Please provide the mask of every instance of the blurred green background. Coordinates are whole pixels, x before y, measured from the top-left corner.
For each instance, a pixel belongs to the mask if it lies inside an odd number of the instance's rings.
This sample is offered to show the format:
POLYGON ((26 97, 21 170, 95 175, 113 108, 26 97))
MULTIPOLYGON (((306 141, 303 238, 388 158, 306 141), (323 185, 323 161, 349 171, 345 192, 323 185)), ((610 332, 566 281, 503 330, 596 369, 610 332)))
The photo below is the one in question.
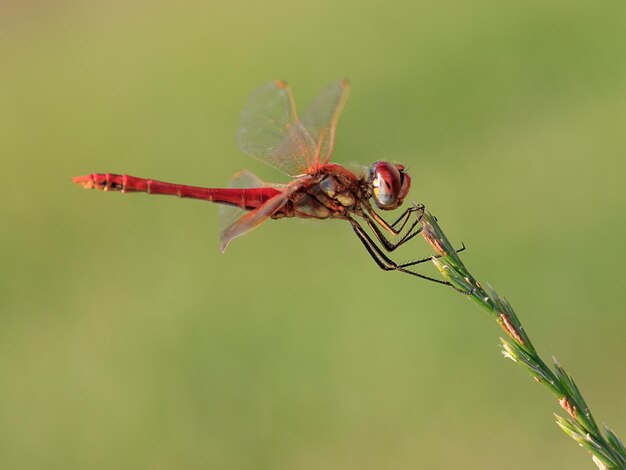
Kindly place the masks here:
MULTIPOLYGON (((198 201, 85 191, 69 182, 72 176, 98 171, 120 172, 181 183, 223 186, 234 172, 246 167, 269 181, 286 182, 286 177, 237 150, 234 137, 239 113, 252 89, 275 78, 289 79, 301 108, 329 81, 349 76, 354 88, 339 125, 334 161, 398 160, 408 165, 413 179, 411 198, 427 205, 453 240, 469 247, 463 258, 479 279, 490 282, 513 303, 542 356, 556 356, 577 381, 597 418, 626 438, 625 312, 624 295, 626 172, 626 6, 623 2, 371 1, 261 2, 65 2, 12 1, 0 3, 0 216, 0 468, 71 468, 352 469, 474 468, 479 469, 594 468, 589 456, 554 425, 555 400, 519 368, 501 358, 497 339, 502 333, 486 313, 451 290, 376 267, 345 222, 271 221, 218 254, 218 208, 198 201)), ((432 253, 421 238, 397 256, 410 259, 432 253)))

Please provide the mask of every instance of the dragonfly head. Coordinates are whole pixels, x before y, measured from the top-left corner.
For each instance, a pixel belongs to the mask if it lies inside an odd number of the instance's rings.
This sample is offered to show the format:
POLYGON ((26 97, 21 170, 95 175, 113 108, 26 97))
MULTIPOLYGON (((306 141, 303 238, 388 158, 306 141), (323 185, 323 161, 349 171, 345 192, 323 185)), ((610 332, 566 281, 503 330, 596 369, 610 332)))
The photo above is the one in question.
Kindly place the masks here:
POLYGON ((405 167, 400 164, 394 164, 383 161, 377 161, 370 167, 368 178, 368 183, 372 190, 373 197, 377 206, 383 210, 389 210, 394 209, 400 206, 407 195, 410 188, 411 181, 409 176, 405 171, 405 167))

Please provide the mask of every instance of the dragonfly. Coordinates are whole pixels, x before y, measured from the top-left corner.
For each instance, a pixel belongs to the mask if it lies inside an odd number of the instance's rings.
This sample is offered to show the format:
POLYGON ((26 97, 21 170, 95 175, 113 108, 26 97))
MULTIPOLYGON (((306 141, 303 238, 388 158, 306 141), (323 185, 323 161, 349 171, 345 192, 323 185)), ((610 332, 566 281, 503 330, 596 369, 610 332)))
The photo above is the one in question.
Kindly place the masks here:
POLYGON ((385 161, 377 161, 368 168, 355 171, 331 161, 337 124, 349 94, 350 84, 347 80, 336 81, 325 87, 302 114, 298 116, 292 91, 285 81, 276 80, 253 91, 241 114, 237 134, 237 142, 242 151, 292 177, 288 184, 266 183, 248 171, 239 172, 227 188, 211 188, 176 184, 124 174, 96 173, 72 178, 74 182, 86 188, 126 193, 137 192, 192 198, 222 204, 220 214, 223 228, 220 234, 220 251, 224 252, 232 240, 251 231, 268 219, 294 218, 347 220, 360 241, 379 267, 386 271, 397 271, 445 285, 450 283, 418 272, 413 267, 423 262, 430 261, 430 257, 399 264, 391 259, 391 253, 421 232, 420 222, 425 210, 424 205, 412 203, 393 223, 387 222, 376 210, 370 201, 381 211, 393 210, 401 206, 409 192, 411 180, 404 165, 385 161), (364 227, 370 228, 371 235, 364 227))

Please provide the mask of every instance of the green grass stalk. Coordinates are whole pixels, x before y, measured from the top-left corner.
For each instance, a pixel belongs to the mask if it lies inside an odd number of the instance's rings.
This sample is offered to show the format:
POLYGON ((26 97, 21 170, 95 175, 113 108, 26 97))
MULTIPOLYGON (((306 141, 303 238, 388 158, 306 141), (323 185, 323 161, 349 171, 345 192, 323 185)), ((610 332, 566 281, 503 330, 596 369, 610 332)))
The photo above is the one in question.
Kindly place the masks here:
POLYGON ((472 275, 465 266, 433 216, 424 210, 422 235, 440 256, 431 259, 444 278, 450 282, 455 288, 487 310, 504 331, 508 338, 500 338, 503 355, 526 369, 536 381, 544 386, 557 397, 559 405, 568 413, 565 417, 555 414, 556 423, 569 436, 591 453, 593 461, 599 469, 619 469, 626 470, 626 449, 620 440, 608 427, 604 426, 604 432, 599 428, 573 378, 553 359, 554 369, 550 368, 538 354, 515 312, 507 300, 501 296, 489 285, 483 287, 472 275))

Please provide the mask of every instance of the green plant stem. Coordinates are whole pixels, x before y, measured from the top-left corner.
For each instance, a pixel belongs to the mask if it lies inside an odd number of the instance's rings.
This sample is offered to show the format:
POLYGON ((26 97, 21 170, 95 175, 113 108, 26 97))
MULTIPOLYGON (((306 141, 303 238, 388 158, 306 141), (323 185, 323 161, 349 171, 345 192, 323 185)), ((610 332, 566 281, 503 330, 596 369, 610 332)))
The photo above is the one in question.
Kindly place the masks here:
POLYGON ((543 385, 557 397, 560 406, 569 414, 568 418, 555 414, 556 422, 563 431, 591 453, 594 463, 601 469, 626 469, 626 449, 617 436, 605 426, 604 433, 599 428, 574 380, 554 359, 554 371, 543 361, 532 344, 521 323, 508 301, 499 295, 488 285, 484 287, 475 279, 462 262, 433 216, 425 210, 422 219, 424 237, 440 256, 433 257, 432 261, 445 279, 449 281, 456 290, 462 292, 488 311, 505 332, 508 338, 501 338, 503 355, 524 367, 533 376, 534 380, 543 385))

